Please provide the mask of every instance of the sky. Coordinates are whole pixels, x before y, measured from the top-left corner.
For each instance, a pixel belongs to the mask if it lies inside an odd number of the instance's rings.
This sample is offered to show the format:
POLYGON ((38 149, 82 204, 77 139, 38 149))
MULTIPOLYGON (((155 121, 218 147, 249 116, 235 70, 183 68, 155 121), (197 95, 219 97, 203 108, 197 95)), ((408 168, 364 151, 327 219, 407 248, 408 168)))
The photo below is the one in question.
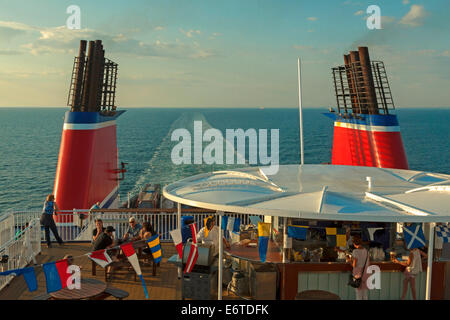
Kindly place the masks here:
POLYGON ((447 20, 450 13, 450 2, 443 0, 416 1, 412 0, 361 1, 345 0, 321 1, 283 0, 194 0, 64 1, 60 0, 22 1, 0 1, 0 107, 27 106, 66 106, 74 55, 78 53, 79 39, 103 40, 106 56, 119 64, 117 103, 119 108, 134 107, 189 107, 288 108, 297 106, 297 56, 302 59, 302 81, 303 103, 305 107, 327 107, 336 105, 330 68, 343 64, 343 54, 360 46, 368 46, 372 60, 381 60, 385 63, 396 108, 439 107, 450 107, 450 24, 447 20), (371 5, 379 6, 381 14, 381 29, 370 30, 367 26, 367 8, 371 5), (80 30, 67 29, 67 9, 71 4, 80 7, 80 30))

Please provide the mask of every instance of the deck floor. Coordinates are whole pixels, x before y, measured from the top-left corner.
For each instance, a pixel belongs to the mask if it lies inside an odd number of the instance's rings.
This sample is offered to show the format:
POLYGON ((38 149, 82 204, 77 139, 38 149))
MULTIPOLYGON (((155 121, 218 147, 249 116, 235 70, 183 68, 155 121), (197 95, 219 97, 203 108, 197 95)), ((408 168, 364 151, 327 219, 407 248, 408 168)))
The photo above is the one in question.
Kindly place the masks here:
MULTIPOLYGON (((150 300, 181 300, 181 280, 177 280, 177 269, 175 265, 167 263, 167 259, 171 256, 176 253, 175 247, 170 243, 162 243, 163 253, 163 257, 159 267, 156 270, 156 275, 152 277, 152 267, 141 263, 141 270, 147 286, 150 300)), ((46 293, 46 284, 45 277, 42 267, 35 268, 38 285, 37 291, 29 292, 25 281, 22 276, 16 277, 11 281, 9 285, 0 291, 0 300, 30 300, 34 297, 46 293)), ((68 254, 74 257, 80 256, 91 251, 91 243, 66 243, 61 247, 54 243, 53 248, 46 248, 46 244, 42 246, 42 252, 36 258, 38 264, 54 261, 62 258, 68 254)), ((134 273, 124 269, 117 272, 111 280, 108 280, 108 284, 129 292, 129 297, 126 299, 137 300, 144 300, 145 296, 140 280, 134 281, 134 273)), ((75 258, 73 263, 81 267, 81 278, 92 278, 104 281, 104 269, 99 266, 96 269, 96 276, 92 276, 92 261, 86 256, 79 258, 75 258)), ((223 292, 223 299, 236 299, 236 297, 227 295, 226 288, 223 292)), ((107 299, 114 299, 112 296, 107 299)))

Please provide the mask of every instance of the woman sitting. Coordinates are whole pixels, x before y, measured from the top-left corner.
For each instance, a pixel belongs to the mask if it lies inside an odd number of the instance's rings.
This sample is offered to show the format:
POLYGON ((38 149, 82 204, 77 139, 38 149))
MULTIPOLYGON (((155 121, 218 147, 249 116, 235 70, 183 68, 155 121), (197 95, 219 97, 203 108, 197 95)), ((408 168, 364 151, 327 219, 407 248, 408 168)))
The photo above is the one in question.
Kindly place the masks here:
MULTIPOLYGON (((144 222, 142 226, 142 228, 139 235, 139 239, 142 240, 147 240, 156 234, 152 226, 149 222, 144 222)), ((152 255, 151 254, 150 248, 146 247, 148 248, 144 248, 143 251, 146 254, 152 255)))

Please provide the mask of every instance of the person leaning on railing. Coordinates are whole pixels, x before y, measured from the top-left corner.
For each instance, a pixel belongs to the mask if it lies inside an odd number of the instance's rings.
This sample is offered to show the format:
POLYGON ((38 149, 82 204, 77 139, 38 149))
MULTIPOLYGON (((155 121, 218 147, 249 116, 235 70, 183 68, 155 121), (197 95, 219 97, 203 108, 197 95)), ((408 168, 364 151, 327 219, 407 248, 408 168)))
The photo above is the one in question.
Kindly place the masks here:
POLYGON ((53 214, 57 215, 57 211, 59 210, 57 205, 53 194, 49 194, 47 197, 43 207, 43 210, 40 221, 41 225, 44 226, 45 231, 45 235, 48 248, 51 248, 50 231, 51 230, 59 244, 59 245, 63 245, 63 241, 60 237, 57 230, 56 225, 53 218, 53 214))

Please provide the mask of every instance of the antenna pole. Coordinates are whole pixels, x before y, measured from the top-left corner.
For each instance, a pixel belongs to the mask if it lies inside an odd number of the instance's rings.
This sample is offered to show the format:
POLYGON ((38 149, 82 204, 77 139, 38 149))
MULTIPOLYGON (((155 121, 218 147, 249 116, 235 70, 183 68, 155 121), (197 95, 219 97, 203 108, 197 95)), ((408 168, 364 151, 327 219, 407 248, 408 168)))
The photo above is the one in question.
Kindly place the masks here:
POLYGON ((303 127, 302 106, 302 102, 301 81, 301 69, 300 64, 301 66, 300 58, 298 58, 298 87, 299 117, 300 138, 300 147, 301 161, 301 165, 305 164, 304 163, 304 157, 303 138, 303 127))

